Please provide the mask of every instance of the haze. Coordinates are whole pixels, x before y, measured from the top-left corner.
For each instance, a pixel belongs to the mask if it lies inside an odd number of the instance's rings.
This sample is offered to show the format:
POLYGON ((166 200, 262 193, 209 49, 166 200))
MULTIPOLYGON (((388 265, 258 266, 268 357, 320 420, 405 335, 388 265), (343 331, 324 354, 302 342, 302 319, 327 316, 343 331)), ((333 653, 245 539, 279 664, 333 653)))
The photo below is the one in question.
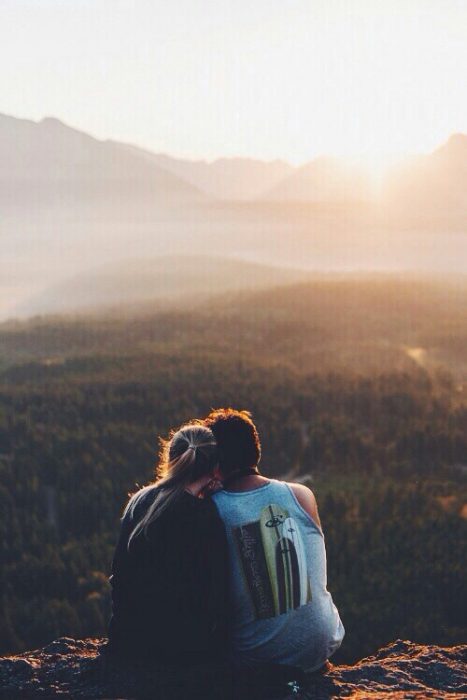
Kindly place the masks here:
POLYGON ((364 158, 378 169, 405 153, 429 152, 455 132, 467 132, 467 93, 465 89, 467 58, 467 3, 453 0, 353 0, 291 0, 286 2, 207 0, 181 0, 172 4, 159 0, 72 0, 1 0, 0 5, 0 59, 5 69, 0 76, 1 112, 37 120, 51 115, 100 138, 110 138, 185 157, 213 159, 222 156, 247 156, 266 159, 281 158, 298 164, 321 154, 364 158))
MULTIPOLYGON (((157 280, 167 265, 190 271, 186 256, 197 256, 194 290, 218 277, 238 286, 238 279, 284 282, 284 268, 311 272, 402 271, 466 275, 467 267, 467 6, 464 2, 295 0, 289 2, 186 0, 169 4, 155 0, 73 0, 0 0, 0 57, 3 67, 0 82, 0 317, 80 308, 93 302, 122 303, 161 297, 157 280), (240 270, 224 261, 250 262, 240 270), (219 273, 219 258, 230 272, 219 273)), ((168 297, 177 293, 177 274, 168 274, 168 297)))

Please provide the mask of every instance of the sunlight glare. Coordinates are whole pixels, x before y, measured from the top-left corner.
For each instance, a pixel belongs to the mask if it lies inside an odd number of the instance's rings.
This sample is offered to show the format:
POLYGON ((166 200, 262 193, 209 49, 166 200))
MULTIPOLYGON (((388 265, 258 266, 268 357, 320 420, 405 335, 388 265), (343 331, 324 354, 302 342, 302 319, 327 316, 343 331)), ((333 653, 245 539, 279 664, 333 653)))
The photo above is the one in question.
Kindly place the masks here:
POLYGON ((406 152, 396 153, 392 153, 381 151, 374 151, 361 154, 354 156, 349 156, 342 159, 349 167, 357 168, 365 173, 368 178, 370 187, 374 195, 380 195, 385 178, 392 169, 401 164, 413 154, 406 152))

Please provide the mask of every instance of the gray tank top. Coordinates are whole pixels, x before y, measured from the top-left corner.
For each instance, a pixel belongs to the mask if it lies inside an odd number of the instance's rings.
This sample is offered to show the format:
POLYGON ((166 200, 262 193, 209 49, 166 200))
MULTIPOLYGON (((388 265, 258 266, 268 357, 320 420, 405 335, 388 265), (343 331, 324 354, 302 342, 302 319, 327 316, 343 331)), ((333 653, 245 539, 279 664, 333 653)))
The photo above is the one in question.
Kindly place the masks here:
POLYGON ((326 554, 323 533, 299 503, 289 485, 285 482, 270 480, 264 486, 245 492, 219 491, 213 498, 226 528, 231 566, 230 590, 232 611, 232 656, 235 663, 248 666, 263 662, 274 662, 298 666, 309 672, 318 668, 340 647, 345 632, 336 607, 327 589, 326 554))

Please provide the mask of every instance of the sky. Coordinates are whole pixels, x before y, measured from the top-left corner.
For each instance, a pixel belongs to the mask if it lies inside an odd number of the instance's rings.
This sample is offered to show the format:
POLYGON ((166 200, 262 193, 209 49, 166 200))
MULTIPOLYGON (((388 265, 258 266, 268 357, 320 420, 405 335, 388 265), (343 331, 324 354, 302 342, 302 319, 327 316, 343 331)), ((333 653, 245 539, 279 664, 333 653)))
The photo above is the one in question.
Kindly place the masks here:
POLYGON ((100 138, 112 138, 183 157, 212 159, 222 156, 247 156, 265 159, 282 158, 298 165, 322 154, 355 157, 380 164, 410 152, 430 152, 455 132, 467 132, 467 0, 175 0, 0 0, 0 113, 37 120, 50 115, 100 138))

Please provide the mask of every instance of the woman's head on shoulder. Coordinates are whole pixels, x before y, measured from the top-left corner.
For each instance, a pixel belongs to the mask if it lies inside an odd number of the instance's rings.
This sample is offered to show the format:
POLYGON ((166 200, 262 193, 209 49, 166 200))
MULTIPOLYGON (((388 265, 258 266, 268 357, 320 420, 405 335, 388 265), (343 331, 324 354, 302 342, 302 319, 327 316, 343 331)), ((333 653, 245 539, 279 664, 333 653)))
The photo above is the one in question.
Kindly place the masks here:
POLYGON ((200 421, 194 420, 171 431, 167 439, 161 438, 160 443, 159 462, 157 468, 157 477, 162 486, 167 479, 186 482, 188 484, 212 473, 218 465, 219 459, 217 444, 213 432, 200 421))
POLYGON ((128 546, 139 533, 147 534, 148 528, 166 511, 178 501, 185 492, 200 498, 210 491, 209 485, 219 477, 219 456, 216 440, 212 431, 199 420, 193 420, 177 429, 171 430, 167 438, 160 438, 159 459, 156 470, 156 480, 132 496, 125 510, 124 517, 128 514, 132 519, 136 514, 136 523, 129 537, 128 546), (146 493, 155 494, 148 507, 142 499, 146 493), (140 504, 144 512, 140 515, 135 512, 140 504))

